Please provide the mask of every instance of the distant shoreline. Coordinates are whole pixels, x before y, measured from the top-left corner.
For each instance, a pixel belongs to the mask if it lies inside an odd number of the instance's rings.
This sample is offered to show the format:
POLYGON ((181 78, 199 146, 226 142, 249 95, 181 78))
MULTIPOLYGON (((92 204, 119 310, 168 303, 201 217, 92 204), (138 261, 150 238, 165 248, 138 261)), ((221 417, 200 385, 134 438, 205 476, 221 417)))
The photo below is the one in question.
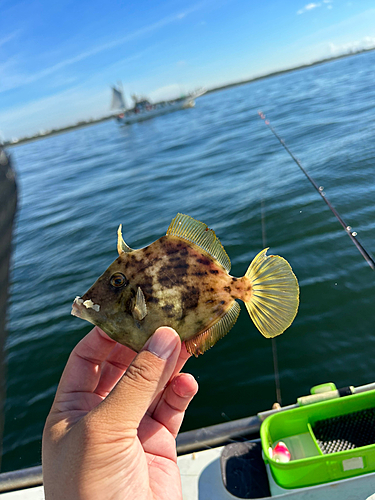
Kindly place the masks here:
MULTIPOLYGON (((328 63, 337 60, 369 52, 374 51, 375 47, 368 49, 364 49, 349 53, 327 58, 298 66, 277 71, 256 77, 248 79, 230 83, 224 85, 209 89, 204 93, 207 94, 246 84, 265 79, 300 70, 319 65, 328 63)), ((17 142, 9 141, 5 141, 3 144, 4 147, 10 147, 15 146, 54 135, 61 134, 78 128, 82 128, 105 121, 113 119, 119 114, 114 112, 114 114, 110 114, 97 119, 84 120, 68 126, 33 135, 21 138, 17 142)))
POLYGON ((361 54, 373 51, 375 50, 375 47, 370 49, 364 49, 349 53, 350 54, 344 54, 337 56, 316 61, 295 67, 289 68, 282 70, 277 71, 249 79, 237 82, 230 83, 222 86, 207 90, 206 94, 249 83, 281 75, 287 73, 304 69, 322 64, 325 64, 337 60, 361 54))

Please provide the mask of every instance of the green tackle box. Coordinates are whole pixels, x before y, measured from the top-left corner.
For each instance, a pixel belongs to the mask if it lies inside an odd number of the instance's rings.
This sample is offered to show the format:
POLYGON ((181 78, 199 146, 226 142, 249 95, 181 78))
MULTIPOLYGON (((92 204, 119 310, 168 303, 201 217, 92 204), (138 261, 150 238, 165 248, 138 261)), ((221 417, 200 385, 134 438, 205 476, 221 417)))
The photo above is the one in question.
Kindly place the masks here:
POLYGON ((375 471, 375 389, 367 392, 316 403, 302 407, 279 412, 267 417, 261 426, 260 432, 265 463, 269 464, 272 475, 276 483, 283 488, 291 489, 316 485, 360 475, 375 471), (291 454, 291 460, 285 463, 276 461, 272 458, 272 448, 280 441, 285 442, 291 454))

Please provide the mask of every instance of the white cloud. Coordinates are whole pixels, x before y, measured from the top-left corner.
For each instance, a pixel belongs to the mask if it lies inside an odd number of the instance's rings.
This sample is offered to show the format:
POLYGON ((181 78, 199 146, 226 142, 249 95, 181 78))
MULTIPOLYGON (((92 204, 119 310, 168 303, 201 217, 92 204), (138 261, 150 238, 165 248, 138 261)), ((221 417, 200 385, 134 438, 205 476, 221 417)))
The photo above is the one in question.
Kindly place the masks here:
POLYGON ((301 9, 297 11, 297 14, 303 14, 304 12, 312 10, 320 6, 322 4, 318 3, 310 3, 306 5, 301 9))
POLYGON ((366 36, 362 39, 339 44, 334 44, 336 43, 329 42, 329 48, 332 55, 338 55, 363 50, 375 48, 375 37, 366 36))
POLYGON ((323 0, 323 2, 317 3, 312 3, 306 4, 303 8, 298 10, 297 13, 299 15, 309 11, 311 11, 317 8, 325 5, 328 9, 332 9, 332 6, 333 0, 323 0))

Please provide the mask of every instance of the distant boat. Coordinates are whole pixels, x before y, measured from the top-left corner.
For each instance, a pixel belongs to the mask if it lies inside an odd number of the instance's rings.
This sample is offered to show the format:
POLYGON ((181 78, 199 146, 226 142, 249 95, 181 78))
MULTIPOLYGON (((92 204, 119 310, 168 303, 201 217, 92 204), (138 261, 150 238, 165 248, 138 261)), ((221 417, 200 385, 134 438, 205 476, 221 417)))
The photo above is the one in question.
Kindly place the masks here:
POLYGON ((118 86, 112 86, 112 96, 111 109, 120 111, 116 117, 117 121, 122 125, 125 125, 146 120, 178 110, 194 107, 196 98, 202 95, 206 92, 204 89, 200 89, 185 96, 172 100, 155 103, 151 103, 147 98, 134 95, 131 95, 135 106, 127 109, 122 89, 118 86))

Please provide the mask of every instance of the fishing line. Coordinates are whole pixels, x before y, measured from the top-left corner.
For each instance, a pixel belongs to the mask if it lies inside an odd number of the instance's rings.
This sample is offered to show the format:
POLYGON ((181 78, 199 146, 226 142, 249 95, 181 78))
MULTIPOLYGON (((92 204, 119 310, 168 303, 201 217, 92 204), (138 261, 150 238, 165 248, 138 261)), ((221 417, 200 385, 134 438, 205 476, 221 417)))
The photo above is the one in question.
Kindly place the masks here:
MULTIPOLYGON (((278 366, 278 358, 277 351, 276 338, 271 338, 273 360, 275 384, 276 398, 277 403, 281 406, 282 405, 281 392, 280 378, 278 366)), ((262 239, 262 244, 264 249, 267 245, 266 238, 265 209, 265 206, 263 194, 265 190, 262 188, 261 209, 261 217, 262 239)))
POLYGON ((281 391, 280 378, 278 366, 278 360, 277 349, 276 338, 272 338, 272 352, 273 356, 274 372, 275 382, 276 396, 276 400, 279 405, 282 406, 281 391))
POLYGON ((351 226, 347 225, 339 214, 327 198, 324 191, 322 186, 318 186, 316 183, 306 171, 303 167, 298 159, 294 155, 288 147, 283 140, 274 129, 261 111, 258 112, 260 117, 278 140, 280 143, 289 154, 316 190, 338 220, 352 241, 366 261, 371 269, 375 270, 375 262, 372 256, 369 254, 358 240, 357 237, 357 232, 353 231, 352 230, 351 226))

